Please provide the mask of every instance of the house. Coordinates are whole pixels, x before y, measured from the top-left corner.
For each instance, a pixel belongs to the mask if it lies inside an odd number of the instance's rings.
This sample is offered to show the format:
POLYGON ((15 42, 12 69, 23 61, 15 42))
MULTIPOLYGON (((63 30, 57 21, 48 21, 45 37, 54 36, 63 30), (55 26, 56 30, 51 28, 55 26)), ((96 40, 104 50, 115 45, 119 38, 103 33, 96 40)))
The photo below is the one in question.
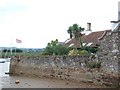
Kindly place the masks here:
MULTIPOLYGON (((100 31, 92 32, 88 34, 84 34, 81 39, 82 39, 83 45, 84 46, 86 46, 95 47, 95 48, 99 46, 100 44, 99 40, 103 38, 106 34, 106 33, 112 31, 110 30, 103 30, 105 31, 100 31)), ((66 46, 71 47, 80 48, 80 40, 73 38, 71 39, 67 39, 64 43, 66 46)))
MULTIPOLYGON (((100 45, 99 39, 100 40, 108 33, 106 32, 110 32, 112 30, 108 30, 100 31, 92 32, 91 27, 91 23, 87 23, 87 30, 85 30, 85 34, 84 35, 83 33, 81 38, 83 46, 88 46, 96 48, 100 45)), ((73 38, 69 38, 71 39, 68 39, 64 42, 65 46, 79 48, 81 47, 80 43, 80 39, 73 38)))

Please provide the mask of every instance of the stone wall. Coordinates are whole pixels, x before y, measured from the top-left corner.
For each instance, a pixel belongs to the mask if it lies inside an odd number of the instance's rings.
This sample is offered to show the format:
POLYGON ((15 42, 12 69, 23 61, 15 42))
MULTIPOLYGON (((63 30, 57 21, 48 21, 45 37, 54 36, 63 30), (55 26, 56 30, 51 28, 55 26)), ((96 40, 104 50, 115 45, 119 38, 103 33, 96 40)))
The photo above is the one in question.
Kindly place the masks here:
POLYGON ((99 47, 100 51, 98 53, 98 61, 99 59, 102 63, 101 66, 102 64, 102 68, 104 71, 117 73, 118 74, 119 73, 119 69, 120 57, 120 32, 118 31, 107 31, 105 36, 100 40, 100 49, 99 47))
POLYGON ((113 80, 116 84, 120 85, 119 80, 120 82, 120 31, 118 30, 114 30, 116 31, 107 31, 105 36, 100 40, 100 45, 98 55, 98 60, 102 62, 101 65, 101 70, 104 72, 106 72, 110 74, 111 75, 112 75, 116 76, 117 80, 115 82, 114 79, 110 79, 113 80))
POLYGON ((22 60, 12 59, 11 58, 10 67, 10 73, 14 74, 15 75, 19 75, 32 76, 42 78, 40 77, 45 77, 59 79, 75 81, 75 82, 92 83, 102 85, 106 85, 110 86, 115 84, 110 80, 112 79, 116 80, 116 76, 110 75, 109 73, 105 73, 99 68, 89 69, 91 68, 86 68, 86 64, 92 61, 91 56, 87 55, 89 56, 54 56, 36 57, 24 57, 20 59, 22 60), (107 78, 107 82, 106 80, 107 78))
MULTIPOLYGON (((44 57, 34 57, 36 58, 30 57, 26 57, 22 58, 19 62, 17 59, 12 59, 11 61, 10 68, 10 72, 14 74, 20 75, 21 74, 33 76, 44 77, 61 78, 65 79, 65 78, 67 79, 69 77, 74 78, 78 77, 76 73, 81 74, 77 72, 85 70, 83 68, 85 67, 85 63, 88 61, 90 56, 71 56, 73 57, 65 56, 46 56, 44 57)), ((81 79, 84 77, 80 77, 81 79)), ((88 78, 90 78, 89 76, 88 78)))
POLYGON ((102 63, 101 66, 102 64, 102 68, 104 71, 118 73, 118 64, 119 66, 118 62, 120 58, 120 52, 119 47, 120 49, 120 42, 119 44, 120 38, 120 33, 113 31, 115 32, 107 31, 106 35, 101 39, 103 40, 100 40, 100 46, 98 54, 98 61, 99 59, 102 63))

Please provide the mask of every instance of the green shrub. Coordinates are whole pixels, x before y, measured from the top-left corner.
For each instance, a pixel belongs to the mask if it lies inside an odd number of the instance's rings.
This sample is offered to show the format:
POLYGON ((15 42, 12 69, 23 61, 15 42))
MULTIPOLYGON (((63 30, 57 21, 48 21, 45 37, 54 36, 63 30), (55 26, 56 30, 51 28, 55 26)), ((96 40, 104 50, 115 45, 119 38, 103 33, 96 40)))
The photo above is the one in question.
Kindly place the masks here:
POLYGON ((89 52, 85 50, 81 50, 80 52, 79 50, 79 55, 84 55, 89 54, 89 52))
POLYGON ((86 64, 87 69, 88 68, 100 68, 101 66, 101 62, 93 61, 89 62, 86 64))
POLYGON ((88 46, 84 47, 84 49, 85 50, 91 53, 97 53, 98 52, 98 48, 90 47, 91 46, 88 46))
POLYGON ((53 41, 49 42, 47 46, 43 52, 42 55, 67 55, 70 49, 70 48, 67 47, 61 44, 60 45, 57 39, 55 41, 51 40, 53 41))
POLYGON ((74 50, 70 50, 68 54, 70 56, 83 55, 91 54, 87 51, 85 50, 78 51, 80 50, 72 49, 74 50))
POLYGON ((79 51, 74 49, 72 50, 70 50, 68 54, 70 56, 74 56, 79 55, 79 51))

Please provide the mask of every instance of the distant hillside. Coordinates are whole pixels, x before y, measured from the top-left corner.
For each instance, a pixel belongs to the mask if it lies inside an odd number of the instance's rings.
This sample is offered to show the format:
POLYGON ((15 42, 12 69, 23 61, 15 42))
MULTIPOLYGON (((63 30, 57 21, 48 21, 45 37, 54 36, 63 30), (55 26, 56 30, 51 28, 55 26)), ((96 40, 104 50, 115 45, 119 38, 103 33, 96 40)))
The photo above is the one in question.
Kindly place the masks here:
POLYGON ((22 48, 10 47, 0 47, 0 50, 4 50, 5 49, 9 50, 13 49, 17 48, 15 49, 20 49, 24 51, 25 52, 40 52, 44 50, 44 48, 22 48))

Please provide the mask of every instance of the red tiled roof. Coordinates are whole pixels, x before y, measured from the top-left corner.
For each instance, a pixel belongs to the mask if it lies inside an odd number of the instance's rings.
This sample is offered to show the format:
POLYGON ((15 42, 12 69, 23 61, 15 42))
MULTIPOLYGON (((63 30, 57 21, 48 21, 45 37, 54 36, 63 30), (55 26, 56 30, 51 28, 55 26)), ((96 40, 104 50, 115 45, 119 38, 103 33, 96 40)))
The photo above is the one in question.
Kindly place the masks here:
MULTIPOLYGON (((98 44, 99 46, 99 40, 100 38, 101 40, 102 36, 103 38, 107 31, 111 31, 109 30, 104 30, 106 31, 101 31, 93 32, 87 35, 83 35, 82 38, 82 42, 84 43, 88 43, 86 44, 91 43, 93 43, 89 46, 96 47, 98 44)), ((67 42, 65 42, 65 45, 70 46, 68 45, 74 44, 74 47, 80 48, 80 40, 78 40, 74 38, 73 38, 67 42)))

